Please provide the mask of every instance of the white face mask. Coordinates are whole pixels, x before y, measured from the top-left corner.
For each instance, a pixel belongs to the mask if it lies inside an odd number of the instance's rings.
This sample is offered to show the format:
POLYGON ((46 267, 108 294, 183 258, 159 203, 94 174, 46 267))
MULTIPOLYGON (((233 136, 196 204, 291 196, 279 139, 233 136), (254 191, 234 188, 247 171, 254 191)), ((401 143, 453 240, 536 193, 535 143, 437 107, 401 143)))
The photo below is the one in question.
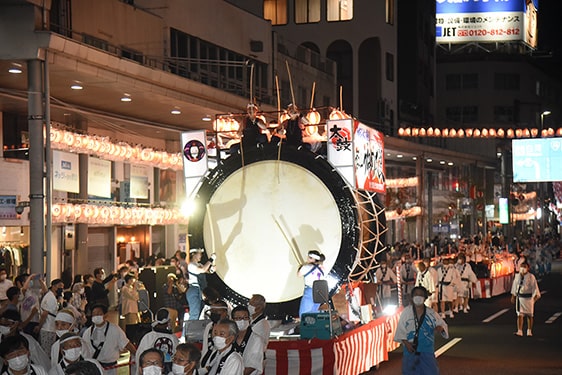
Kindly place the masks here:
POLYGON ((73 362, 80 358, 82 351, 81 347, 76 347, 78 348, 72 348, 64 350, 63 351, 64 358, 71 362, 73 362))
POLYGON ((248 328, 249 324, 249 321, 247 320, 237 320, 236 323, 240 331, 244 331, 248 328))
POLYGON ((251 317, 252 316, 255 314, 256 310, 254 306, 249 304, 248 306, 248 310, 251 317))
POLYGON ((524 275, 525 274, 528 272, 528 269, 525 267, 521 268, 520 269, 520 273, 524 275))
POLYGON ((15 371, 21 371, 25 369, 26 369, 29 364, 29 358, 27 354, 25 354, 8 360, 8 364, 9 368, 15 371))
POLYGON ((214 336, 213 339, 213 343, 215 347, 219 350, 221 350, 225 348, 226 346, 226 338, 219 336, 214 336))
POLYGON ((162 373, 162 368, 158 366, 152 365, 142 369, 142 374, 145 375, 161 375, 162 373))
POLYGON ((96 316, 92 316, 92 323, 96 324, 97 325, 101 324, 105 321, 104 320, 103 316, 99 315, 94 315, 96 316))
POLYGON ((174 363, 172 365, 172 374, 175 375, 183 375, 185 372, 185 366, 182 366, 178 364, 174 363))
POLYGON ((414 296, 412 299, 414 304, 418 306, 422 305, 424 302, 424 297, 422 296, 414 296))
POLYGON ((59 338, 66 333, 70 331, 68 330, 56 330, 57 337, 59 337, 59 338))

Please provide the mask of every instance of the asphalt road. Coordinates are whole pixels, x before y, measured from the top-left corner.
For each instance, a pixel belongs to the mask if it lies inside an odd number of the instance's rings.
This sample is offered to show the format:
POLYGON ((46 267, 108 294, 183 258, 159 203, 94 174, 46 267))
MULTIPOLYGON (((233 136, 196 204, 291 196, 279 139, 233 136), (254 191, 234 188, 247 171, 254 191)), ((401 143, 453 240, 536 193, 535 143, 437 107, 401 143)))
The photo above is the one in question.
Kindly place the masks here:
MULTIPOLYGON (((470 303, 471 309, 468 314, 459 313, 453 318, 446 319, 449 326, 450 340, 445 340, 436 335, 435 348, 437 353, 448 344, 453 345, 438 356, 438 362, 442 375, 462 375, 466 374, 491 375, 562 375, 562 261, 557 261, 553 266, 552 272, 539 280, 539 286, 543 296, 535 305, 535 324, 532 337, 521 337, 514 335, 516 328, 516 318, 514 306, 510 302, 510 296, 506 294, 488 299, 475 300, 470 303)), ((378 369, 364 374, 381 375, 401 374, 402 348, 389 353, 389 360, 380 364, 378 369)))

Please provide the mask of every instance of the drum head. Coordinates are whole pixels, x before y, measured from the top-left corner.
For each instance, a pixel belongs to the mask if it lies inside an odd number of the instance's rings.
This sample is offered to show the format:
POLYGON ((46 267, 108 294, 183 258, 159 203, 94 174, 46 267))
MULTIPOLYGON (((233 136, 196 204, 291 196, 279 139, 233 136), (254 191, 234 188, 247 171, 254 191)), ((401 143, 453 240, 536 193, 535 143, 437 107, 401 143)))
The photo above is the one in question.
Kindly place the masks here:
POLYGON ((198 210, 189 221, 190 247, 205 247, 208 256, 214 251, 217 255, 215 274, 208 277, 209 283, 234 304, 245 304, 252 294, 264 294, 268 304, 268 315, 278 317, 298 315, 298 304, 304 288, 303 278, 297 275, 298 268, 307 258, 308 250, 317 249, 325 255, 324 269, 332 294, 348 278, 349 268, 356 256, 359 237, 358 219, 353 193, 343 179, 326 160, 309 151, 282 145, 280 159, 276 147, 246 151, 244 155, 244 167, 240 155, 234 155, 220 163, 204 180, 196 196, 196 206, 198 210))

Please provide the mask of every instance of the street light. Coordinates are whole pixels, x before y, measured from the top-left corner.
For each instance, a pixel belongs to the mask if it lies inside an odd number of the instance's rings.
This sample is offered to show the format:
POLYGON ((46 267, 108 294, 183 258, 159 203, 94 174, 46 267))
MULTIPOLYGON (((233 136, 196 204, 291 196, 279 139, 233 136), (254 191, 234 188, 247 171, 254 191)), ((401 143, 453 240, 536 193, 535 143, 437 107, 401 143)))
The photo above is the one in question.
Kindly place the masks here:
POLYGON ((540 114, 540 129, 542 133, 544 122, 544 117, 550 115, 552 111, 546 110, 540 114))

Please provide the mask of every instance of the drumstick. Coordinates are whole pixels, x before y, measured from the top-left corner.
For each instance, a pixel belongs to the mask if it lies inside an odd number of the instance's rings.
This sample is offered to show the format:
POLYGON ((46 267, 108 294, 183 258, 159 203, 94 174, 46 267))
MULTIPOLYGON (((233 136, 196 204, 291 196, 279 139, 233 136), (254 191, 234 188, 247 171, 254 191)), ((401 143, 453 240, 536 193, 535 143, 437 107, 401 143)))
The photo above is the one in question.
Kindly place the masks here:
MULTIPOLYGON (((304 264, 305 263, 304 258, 303 260, 300 250, 298 249, 298 245, 295 240, 291 241, 296 251, 296 253, 300 262, 300 264, 304 264)), ((289 227, 286 223, 284 218, 283 215, 280 215, 279 217, 282 223, 285 228, 289 228, 289 227)), ((291 233, 287 233, 290 235, 291 235, 291 233)))
POLYGON ((304 262, 300 254, 296 248, 295 249, 294 245, 287 236, 285 232, 280 224, 273 214, 272 216, 274 221, 278 227, 284 238, 289 245, 293 254, 293 255, 299 264, 299 266, 303 264, 304 264, 304 262))

